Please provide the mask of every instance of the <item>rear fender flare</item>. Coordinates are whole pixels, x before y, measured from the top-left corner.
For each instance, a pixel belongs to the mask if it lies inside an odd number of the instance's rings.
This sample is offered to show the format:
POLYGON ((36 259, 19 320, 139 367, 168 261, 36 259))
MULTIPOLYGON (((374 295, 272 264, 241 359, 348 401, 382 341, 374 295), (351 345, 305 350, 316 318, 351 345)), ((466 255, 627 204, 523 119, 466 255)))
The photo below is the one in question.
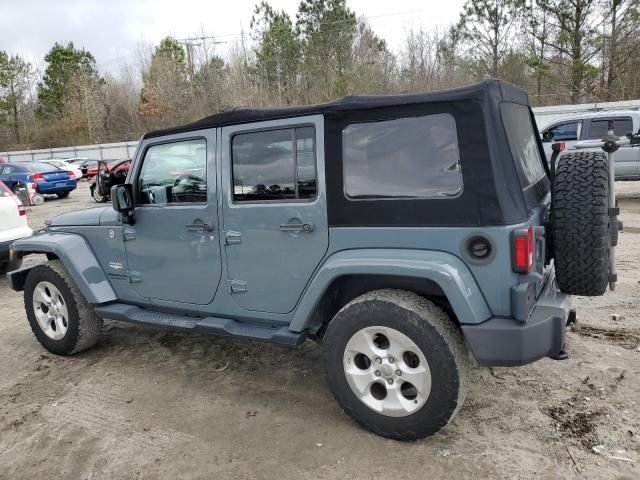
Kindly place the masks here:
POLYGON ((411 277, 430 280, 438 284, 445 294, 459 322, 463 324, 478 324, 491 317, 491 312, 472 274, 462 260, 451 254, 438 251, 379 249, 358 249, 338 252, 332 255, 324 261, 307 287, 293 317, 290 327, 291 331, 301 331, 312 326, 312 313, 326 290, 334 280, 341 276, 358 274, 373 275, 387 275, 411 277))
MULTIPOLYGON (((12 244, 12 251, 23 255, 37 253, 52 254, 59 258, 66 269, 78 286, 89 304, 99 304, 117 300, 116 295, 105 273, 86 240, 81 235, 66 233, 44 233, 17 241, 12 244)), ((19 291, 23 289, 27 274, 31 267, 8 274, 9 283, 12 288, 19 291)))

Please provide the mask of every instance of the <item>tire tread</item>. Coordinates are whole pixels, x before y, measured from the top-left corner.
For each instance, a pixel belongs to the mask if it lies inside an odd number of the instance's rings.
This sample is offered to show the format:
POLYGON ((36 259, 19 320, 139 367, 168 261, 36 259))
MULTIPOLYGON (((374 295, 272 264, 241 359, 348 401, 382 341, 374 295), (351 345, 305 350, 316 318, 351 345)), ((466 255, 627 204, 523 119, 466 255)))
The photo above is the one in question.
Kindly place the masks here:
POLYGON ((608 284, 609 262, 609 248, 611 243, 610 220, 608 213, 609 191, 609 172, 607 158, 602 152, 567 152, 558 159, 554 181, 554 197, 551 214, 552 222, 552 240, 557 284, 563 293, 588 296, 599 296, 605 292, 608 284))

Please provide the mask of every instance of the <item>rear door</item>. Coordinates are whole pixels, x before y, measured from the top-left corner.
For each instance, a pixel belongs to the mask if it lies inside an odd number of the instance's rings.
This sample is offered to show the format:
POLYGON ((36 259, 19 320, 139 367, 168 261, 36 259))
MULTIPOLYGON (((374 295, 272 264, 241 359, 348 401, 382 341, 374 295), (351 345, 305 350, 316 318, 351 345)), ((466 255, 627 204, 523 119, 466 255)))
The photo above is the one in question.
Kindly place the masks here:
MULTIPOLYGON (((595 140, 603 138, 608 132, 609 121, 613 121, 614 133, 617 136, 623 136, 629 133, 633 132, 633 125, 632 118, 627 116, 612 116, 608 117, 602 117, 592 118, 589 123, 589 128, 587 132, 587 138, 595 140)), ((631 147, 621 147, 615 154, 615 174, 616 178, 630 177, 638 175, 640 158, 640 149, 631 147)))
POLYGON ((323 117, 318 115, 301 118, 254 123, 223 128, 221 137, 224 235, 229 287, 233 298, 238 306, 247 310, 277 313, 287 313, 293 310, 305 286, 327 251, 328 245, 328 232, 324 172, 324 142, 323 117))

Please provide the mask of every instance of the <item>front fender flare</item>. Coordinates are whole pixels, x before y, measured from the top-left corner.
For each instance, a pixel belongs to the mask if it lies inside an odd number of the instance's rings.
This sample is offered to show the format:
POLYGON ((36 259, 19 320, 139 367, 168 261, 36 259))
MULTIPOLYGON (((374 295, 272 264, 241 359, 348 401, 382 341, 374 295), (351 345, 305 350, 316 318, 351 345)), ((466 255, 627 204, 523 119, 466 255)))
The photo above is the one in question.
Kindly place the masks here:
POLYGON ((478 324, 491 317, 491 312, 472 274, 462 260, 451 254, 438 251, 379 249, 357 249, 341 251, 332 255, 324 261, 307 287, 290 325, 290 330, 298 332, 310 327, 309 323, 312 319, 312 313, 318 302, 331 283, 338 277, 357 274, 404 276, 431 280, 438 284, 445 294, 459 322, 463 324, 478 324))
MULTIPOLYGON (((33 253, 51 253, 60 259, 66 269, 78 286, 89 304, 98 304, 117 300, 115 293, 102 268, 86 240, 80 235, 69 233, 42 233, 13 243, 11 248, 16 253, 28 254, 33 253)), ((10 286, 15 290, 23 290, 26 277, 25 270, 31 270, 28 268, 9 273, 8 278, 10 286)))

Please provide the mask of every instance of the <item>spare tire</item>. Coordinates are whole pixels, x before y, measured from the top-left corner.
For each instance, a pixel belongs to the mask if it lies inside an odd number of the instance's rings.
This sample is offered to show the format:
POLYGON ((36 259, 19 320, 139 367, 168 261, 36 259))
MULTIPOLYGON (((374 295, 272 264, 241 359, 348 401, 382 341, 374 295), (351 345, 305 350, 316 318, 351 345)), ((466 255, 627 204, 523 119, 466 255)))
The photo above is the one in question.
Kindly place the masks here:
POLYGON ((607 158, 603 152, 579 151, 564 154, 558 159, 554 177, 553 194, 551 210, 551 236, 557 284, 561 291, 568 294, 591 296, 601 296, 606 290, 609 278, 609 250, 611 242, 611 229, 609 213, 609 172, 607 158))

